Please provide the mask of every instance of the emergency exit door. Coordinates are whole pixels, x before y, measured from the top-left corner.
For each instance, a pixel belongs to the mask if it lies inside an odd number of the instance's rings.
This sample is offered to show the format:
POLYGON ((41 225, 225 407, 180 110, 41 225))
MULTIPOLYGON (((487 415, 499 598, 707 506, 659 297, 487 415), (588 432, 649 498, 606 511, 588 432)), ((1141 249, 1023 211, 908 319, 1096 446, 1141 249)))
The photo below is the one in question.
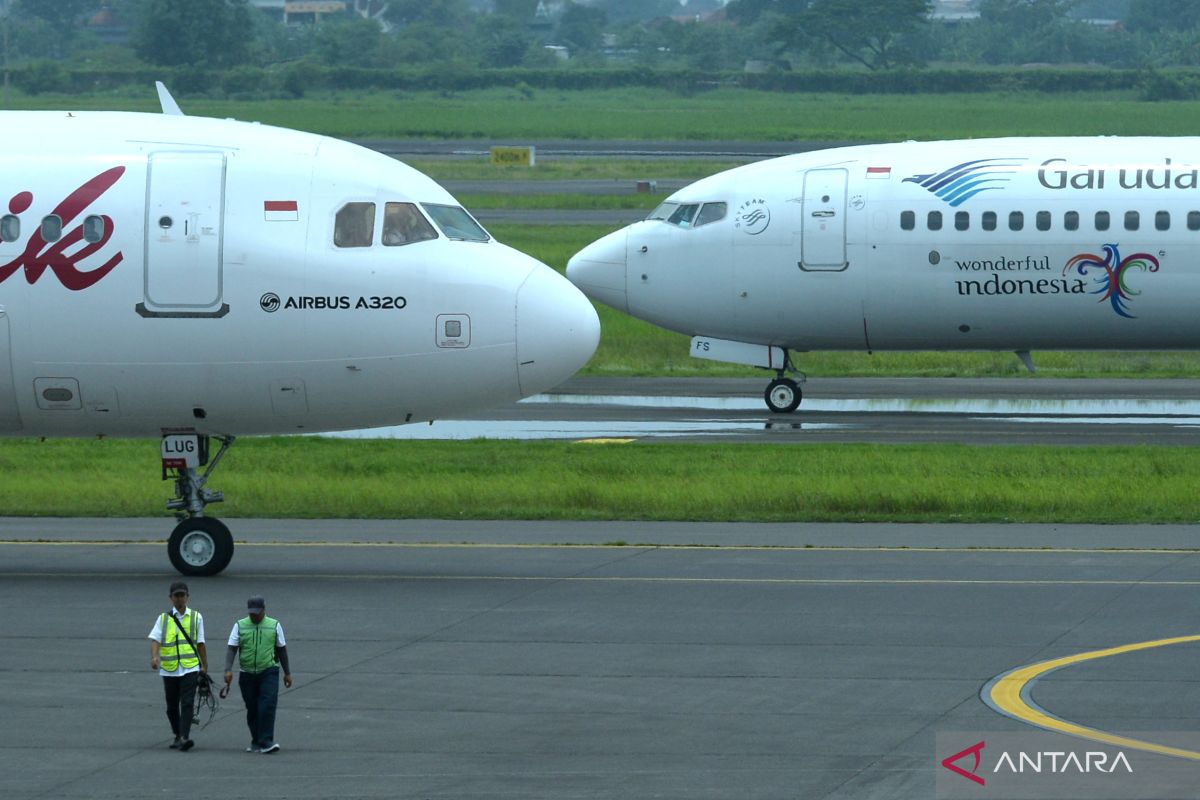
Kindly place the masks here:
POLYGON ((804 178, 801 269, 816 271, 837 271, 847 268, 846 249, 846 201, 847 169, 818 169, 808 171, 804 178))
POLYGON ((145 227, 145 300, 137 309, 144 316, 221 316, 229 309, 222 301, 223 282, 222 269, 225 157, 221 152, 166 152, 151 154, 149 161, 145 227))

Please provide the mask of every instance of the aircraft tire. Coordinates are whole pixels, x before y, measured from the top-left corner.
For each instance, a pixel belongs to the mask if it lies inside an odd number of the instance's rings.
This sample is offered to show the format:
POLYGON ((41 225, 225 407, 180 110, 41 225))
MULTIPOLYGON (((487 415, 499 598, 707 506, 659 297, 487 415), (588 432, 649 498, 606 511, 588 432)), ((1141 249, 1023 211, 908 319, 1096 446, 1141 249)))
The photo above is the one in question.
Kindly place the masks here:
POLYGON ((234 551, 233 538, 228 528, 220 520, 210 517, 193 517, 182 521, 173 530, 168 543, 169 558, 176 570, 185 575, 208 576, 219 574, 230 562, 234 551))
POLYGON ((786 414, 792 413, 800 406, 802 394, 798 384, 790 378, 778 378, 770 382, 764 394, 764 398, 767 406, 773 413, 786 414))

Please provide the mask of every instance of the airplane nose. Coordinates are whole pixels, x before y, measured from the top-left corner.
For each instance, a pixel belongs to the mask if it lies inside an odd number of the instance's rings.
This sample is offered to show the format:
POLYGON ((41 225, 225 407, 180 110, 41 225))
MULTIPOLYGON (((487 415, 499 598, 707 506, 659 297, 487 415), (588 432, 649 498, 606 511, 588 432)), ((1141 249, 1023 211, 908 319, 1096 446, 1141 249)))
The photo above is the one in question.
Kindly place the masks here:
POLYGON ((567 277, 589 297, 624 312, 629 312, 626 290, 626 230, 622 229, 602 237, 580 251, 569 260, 566 271, 567 277))
POLYGON ((586 297, 558 273, 540 265, 531 272, 518 291, 516 305, 516 332, 518 380, 522 396, 528 396, 557 386, 581 368, 594 353, 599 341, 600 325, 595 309, 586 297))

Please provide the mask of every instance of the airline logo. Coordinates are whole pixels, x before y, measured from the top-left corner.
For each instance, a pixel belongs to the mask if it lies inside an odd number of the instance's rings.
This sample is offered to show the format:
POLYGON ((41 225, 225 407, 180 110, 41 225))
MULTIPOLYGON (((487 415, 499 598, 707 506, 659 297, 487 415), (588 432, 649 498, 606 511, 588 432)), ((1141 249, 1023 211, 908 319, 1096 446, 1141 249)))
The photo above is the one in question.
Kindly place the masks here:
MULTIPOLYGON (((74 250, 84 239, 83 223, 70 228, 71 223, 119 180, 125 171, 125 167, 119 166, 104 171, 86 182, 60 202, 50 213, 61 220, 64 233, 57 241, 48 242, 43 238, 41 225, 35 228, 23 252, 10 262, 0 265, 0 284, 23 269, 28 284, 35 284, 48 268, 66 289, 77 291, 89 288, 110 273, 123 259, 123 254, 118 252, 102 264, 89 270, 78 269, 80 265, 101 250, 110 240, 114 231, 113 219, 106 215, 101 215, 104 225, 100 238, 74 250)), ((12 197, 8 205, 8 212, 17 216, 28 210, 35 199, 30 191, 22 191, 12 197)))
POLYGON ((1135 318, 1128 310, 1128 303, 1142 291, 1131 288, 1129 281, 1131 274, 1138 272, 1154 273, 1160 269, 1160 263, 1156 257, 1147 253, 1134 253, 1122 259, 1117 244, 1104 244, 1104 256, 1088 253, 1081 253, 1069 259, 1063 269, 1063 275, 1073 272, 1085 277, 1094 271, 1098 273, 1094 280, 1096 287, 1091 293, 1101 295, 1100 302, 1109 302, 1116 313, 1122 317, 1135 318))
POLYGON ((981 764, 981 753, 986 745, 984 740, 941 760, 941 765, 947 769, 969 780, 982 786, 986 786, 986 780, 976 774, 981 764), (967 756, 973 756, 974 760, 972 768, 967 770, 955 763, 967 756))
POLYGON ((973 197, 983 192, 1001 189, 1027 160, 1023 158, 1008 159, 987 159, 965 162, 936 173, 919 174, 903 179, 902 183, 915 183, 946 202, 952 207, 958 207, 973 197))

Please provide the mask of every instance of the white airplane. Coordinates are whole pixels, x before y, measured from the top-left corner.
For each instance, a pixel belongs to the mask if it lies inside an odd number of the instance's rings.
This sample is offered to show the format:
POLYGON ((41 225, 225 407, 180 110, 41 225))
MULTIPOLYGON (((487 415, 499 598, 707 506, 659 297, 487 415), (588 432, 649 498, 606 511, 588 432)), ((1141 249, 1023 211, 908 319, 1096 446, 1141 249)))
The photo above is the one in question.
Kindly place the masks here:
POLYGON ((6 132, 0 162, 8 186, 0 200, 0 435, 64 437, 161 437, 163 479, 175 479, 178 524, 169 538, 169 559, 184 574, 214 575, 230 563, 234 542, 227 527, 203 509, 223 497, 205 485, 235 436, 318 432, 432 420, 519 399, 560 384, 586 362, 598 343, 599 323, 592 304, 562 276, 538 261, 497 242, 441 187, 414 169, 387 157, 335 139, 256 124, 184 116, 162 90, 164 113, 2 112, 6 132), (221 447, 209 460, 209 437, 221 447))
POLYGON ((1200 281, 1200 155, 1200 138, 1008 138, 848 147, 783 157, 730 170, 696 182, 671 195, 648 219, 609 234, 572 257, 566 275, 591 298, 668 329, 692 336, 691 355, 775 370, 764 397, 772 412, 792 413, 802 400, 790 353, 811 350, 1012 350, 1033 370, 1033 349, 1192 349, 1200 347, 1200 318, 1191 303, 1200 281))

